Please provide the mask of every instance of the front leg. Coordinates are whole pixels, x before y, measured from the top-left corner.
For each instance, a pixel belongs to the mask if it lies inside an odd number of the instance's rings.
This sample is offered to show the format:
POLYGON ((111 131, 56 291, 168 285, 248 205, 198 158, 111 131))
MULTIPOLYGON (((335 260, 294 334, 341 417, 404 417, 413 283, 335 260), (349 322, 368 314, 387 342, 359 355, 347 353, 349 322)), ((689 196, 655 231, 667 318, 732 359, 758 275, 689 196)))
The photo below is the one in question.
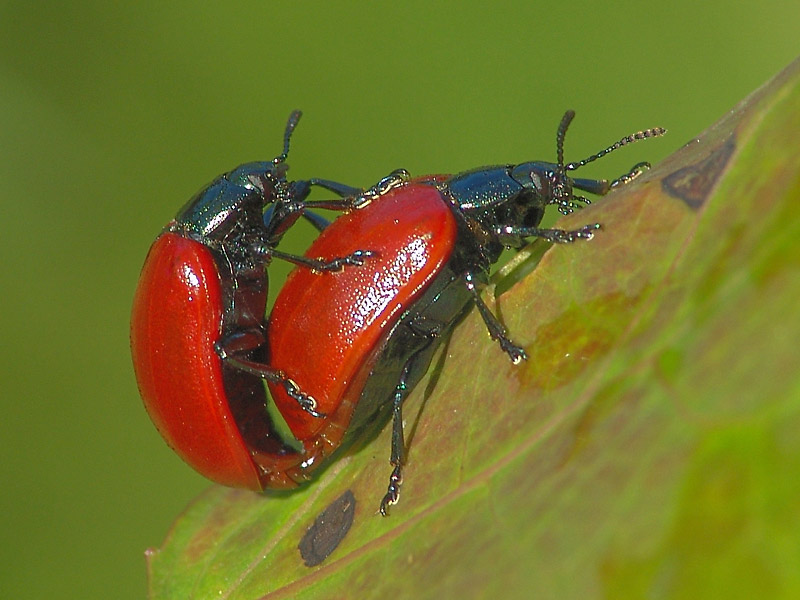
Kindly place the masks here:
POLYGON ((320 259, 315 259, 286 253, 273 249, 269 251, 273 257, 320 272, 327 272, 340 271, 346 266, 362 266, 367 259, 377 256, 376 252, 365 250, 358 250, 348 255, 332 259, 327 261, 320 259))
POLYGON ((323 209, 343 211, 362 208, 391 191, 405 184, 410 178, 410 174, 404 169, 396 169, 369 188, 362 189, 322 179, 311 179, 304 183, 326 189, 338 195, 342 199, 331 200, 304 201, 304 207, 311 209, 323 209))
POLYGON ((502 240, 512 240, 521 238, 536 237, 542 238, 553 243, 571 243, 580 239, 589 240, 593 238, 597 230, 601 229, 601 225, 597 223, 586 225, 579 229, 575 230, 549 229, 530 227, 508 226, 502 226, 497 228, 492 232, 502 240))

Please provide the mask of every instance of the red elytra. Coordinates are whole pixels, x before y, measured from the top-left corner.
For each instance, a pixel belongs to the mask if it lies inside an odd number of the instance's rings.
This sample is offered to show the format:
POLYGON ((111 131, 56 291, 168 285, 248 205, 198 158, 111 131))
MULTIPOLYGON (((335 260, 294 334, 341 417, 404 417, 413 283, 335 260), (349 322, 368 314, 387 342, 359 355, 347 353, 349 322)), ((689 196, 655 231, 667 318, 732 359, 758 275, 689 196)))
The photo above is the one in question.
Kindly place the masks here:
MULTIPOLYGON (((224 386, 221 360, 214 350, 214 344, 221 336, 223 298, 215 260, 205 245, 174 233, 164 233, 153 243, 144 265, 133 305, 131 346, 140 392, 151 417, 162 436, 179 456, 199 472, 224 485, 261 489, 257 470, 235 422, 224 386)), ((252 378, 260 386, 261 380, 252 378)))
POLYGON ((131 324, 131 349, 139 390, 150 417, 165 440, 178 455, 198 472, 219 484, 260 491, 266 488, 293 488, 307 477, 289 474, 303 458, 280 440, 266 408, 267 398, 262 378, 224 363, 213 347, 222 336, 224 299, 217 264, 206 245, 168 231, 161 235, 152 246, 144 265, 135 296, 131 324))
POLYGON ((380 198, 370 205, 340 217, 320 235, 307 252, 307 256, 323 258, 349 252, 349 248, 368 248, 378 254, 364 266, 322 276, 309 270, 294 269, 281 291, 271 313, 268 331, 271 351, 270 362, 277 368, 286 370, 303 383, 303 390, 316 399, 319 411, 326 414, 326 418, 315 418, 300 410, 280 387, 269 386, 274 401, 295 437, 303 443, 303 464, 298 464, 299 470, 308 476, 342 441, 370 370, 383 345, 405 308, 414 302, 450 258, 455 244, 457 228, 453 213, 435 187, 419 183, 411 183, 380 198))

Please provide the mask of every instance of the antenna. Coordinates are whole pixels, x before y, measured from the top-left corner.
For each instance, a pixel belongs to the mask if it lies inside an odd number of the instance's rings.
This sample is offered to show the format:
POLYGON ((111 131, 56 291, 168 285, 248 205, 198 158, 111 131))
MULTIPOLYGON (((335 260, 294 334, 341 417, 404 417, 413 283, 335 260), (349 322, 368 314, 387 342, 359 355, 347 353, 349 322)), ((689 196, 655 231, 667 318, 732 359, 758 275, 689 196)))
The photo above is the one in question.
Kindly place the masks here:
POLYGON ((283 152, 272 160, 273 164, 279 164, 285 162, 288 156, 290 143, 290 139, 302 115, 302 111, 298 110, 294 110, 290 115, 285 128, 283 146, 283 152))
MULTIPOLYGON (((627 136, 603 150, 580 161, 576 162, 571 162, 563 167, 565 171, 573 171, 602 157, 624 146, 640 140, 662 136, 667 132, 665 128, 657 127, 637 132, 627 136)), ((570 114, 574 118, 574 111, 569 111, 562 121, 562 127, 566 120, 567 126, 572 119, 567 120, 566 117, 570 114)), ((560 126, 559 131, 561 135, 561 142, 563 142, 563 134, 560 126)), ((563 165, 560 159, 561 154, 559 154, 559 166, 563 165)))

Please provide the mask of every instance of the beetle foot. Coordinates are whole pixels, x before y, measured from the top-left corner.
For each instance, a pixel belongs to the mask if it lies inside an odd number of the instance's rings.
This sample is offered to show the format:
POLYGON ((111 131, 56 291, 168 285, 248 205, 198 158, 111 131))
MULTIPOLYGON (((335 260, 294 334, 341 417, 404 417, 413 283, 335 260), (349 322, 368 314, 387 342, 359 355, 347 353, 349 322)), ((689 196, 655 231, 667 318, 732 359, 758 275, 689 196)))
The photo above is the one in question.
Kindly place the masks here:
POLYGON ((402 469, 401 465, 395 465, 395 466, 390 477, 388 489, 380 504, 379 512, 384 517, 388 516, 387 510, 389 506, 397 503, 399 499, 399 493, 402 482, 402 469))
POLYGON ((609 187, 611 189, 625 185, 631 182, 651 168, 650 162, 643 161, 633 166, 629 172, 614 180, 609 187))
POLYGON ((508 355, 514 365, 520 364, 523 360, 527 360, 528 357, 526 352, 522 347, 515 344, 509 339, 505 337, 501 337, 499 340, 502 350, 508 355))
POLYGON ((364 191, 364 192, 353 199, 353 207, 357 209, 361 209, 380 197, 397 188, 409 181, 410 175, 408 171, 404 169, 397 169, 387 176, 381 179, 378 183, 364 191))
POLYGON ((315 418, 324 418, 326 414, 317 411, 317 401, 311 396, 302 392, 297 384, 292 380, 287 378, 283 382, 283 386, 286 392, 292 399, 296 401, 303 410, 315 418))

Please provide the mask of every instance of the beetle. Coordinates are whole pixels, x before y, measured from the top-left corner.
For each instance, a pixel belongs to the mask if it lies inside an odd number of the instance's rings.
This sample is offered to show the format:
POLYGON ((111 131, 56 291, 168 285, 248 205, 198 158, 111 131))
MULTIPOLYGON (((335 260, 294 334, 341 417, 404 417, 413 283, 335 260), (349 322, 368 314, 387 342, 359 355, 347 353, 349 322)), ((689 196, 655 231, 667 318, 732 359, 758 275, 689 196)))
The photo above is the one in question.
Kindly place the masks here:
POLYGON ((302 113, 294 111, 285 125, 283 152, 271 161, 246 163, 215 179, 186 204, 153 243, 144 264, 134 298, 131 322, 131 351, 137 383, 147 411, 166 442, 195 470, 212 480, 226 485, 261 489, 265 474, 253 457, 254 449, 282 449, 266 410, 266 395, 262 379, 278 387, 307 414, 317 415, 315 402, 283 371, 268 364, 265 354, 266 333, 264 323, 268 286, 266 267, 273 258, 281 258, 319 273, 363 264, 372 253, 358 250, 324 261, 282 253, 275 248, 288 228, 303 215, 319 228, 320 220, 304 211, 308 207, 342 209, 349 205, 339 200, 307 202, 312 186, 324 187, 340 196, 361 197, 365 202, 374 188, 360 194, 358 189, 322 179, 290 182, 286 178, 289 141, 302 113))
POLYGON ((515 364, 527 358, 524 348, 514 343, 480 296, 479 288, 488 282, 489 267, 498 260, 504 248, 521 248, 529 238, 543 238, 556 244, 591 239, 600 226, 597 222, 575 230, 538 228, 548 204, 566 214, 590 200, 575 194, 576 189, 600 196, 633 180, 650 166, 641 162, 615 181, 570 178, 569 173, 633 141, 662 135, 666 130, 658 128, 638 132, 581 161, 564 164, 563 139, 575 113, 568 110, 559 125, 556 138, 557 163, 539 162, 483 167, 452 176, 428 176, 407 181, 369 204, 355 202, 356 209, 336 219, 313 243, 306 256, 334 256, 365 246, 378 254, 367 266, 321 277, 308 270, 294 269, 279 293, 270 316, 268 333, 272 364, 299 377, 324 417, 313 417, 291 400, 280 386, 269 384, 273 400, 301 448, 273 462, 274 468, 298 483, 307 479, 339 447, 376 431, 391 415, 391 476, 379 509, 383 515, 398 500, 404 462, 402 403, 427 369, 438 344, 470 306, 476 306, 492 337, 515 364))

